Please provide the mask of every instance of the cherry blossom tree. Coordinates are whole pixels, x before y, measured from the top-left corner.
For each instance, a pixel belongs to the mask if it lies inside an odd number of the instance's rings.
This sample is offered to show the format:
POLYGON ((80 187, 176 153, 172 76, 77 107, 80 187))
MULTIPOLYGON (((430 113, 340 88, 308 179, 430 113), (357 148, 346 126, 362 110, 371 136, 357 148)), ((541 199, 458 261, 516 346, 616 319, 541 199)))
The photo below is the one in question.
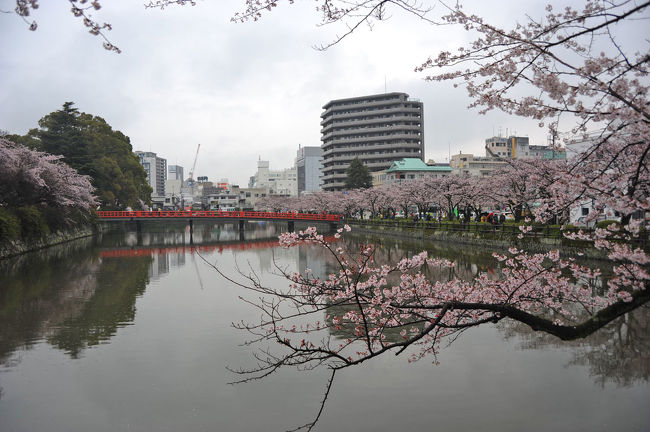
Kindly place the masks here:
MULTIPOLYGON (((424 184, 428 184, 428 182, 416 181, 409 181, 404 183, 399 184, 399 188, 402 189, 408 200, 408 204, 416 206, 419 213, 426 212, 434 200, 434 196, 430 187, 423 187, 424 184)), ((433 181, 433 178, 429 178, 428 181, 433 181)))
POLYGON ((494 184, 493 193, 495 200, 501 204, 506 205, 513 214, 516 222, 521 221, 525 216, 529 217, 533 216, 533 205, 540 200, 547 184, 542 172, 547 168, 551 168, 550 165, 556 165, 565 164, 565 161, 514 160, 509 162, 506 166, 494 174, 492 183, 494 184))
POLYGON ((455 216, 455 209, 459 209, 465 198, 464 190, 466 185, 469 181, 469 177, 463 176, 455 176, 447 176, 440 178, 429 178, 425 180, 425 186, 430 192, 432 198, 438 205, 440 209, 446 209, 448 219, 452 220, 455 216))
POLYGON ((62 157, 28 149, 24 146, 16 144, 4 138, 0 138, 0 206, 18 207, 32 205, 57 208, 64 212, 68 209, 76 209, 87 211, 94 208, 97 204, 89 177, 80 175, 67 165, 59 161, 62 157))
POLYGON ((370 212, 370 218, 375 218, 379 213, 382 207, 384 196, 383 192, 380 188, 376 188, 360 189, 358 191, 360 198, 360 203, 363 209, 370 212))
POLYGON ((473 213, 480 215, 484 207, 491 208, 497 208, 501 203, 495 194, 495 190, 499 189, 500 179, 496 176, 486 176, 484 177, 466 177, 462 189, 463 198, 461 202, 462 209, 465 221, 469 221, 473 213))
MULTIPOLYGON (((74 16, 82 20, 83 24, 91 35, 98 36, 103 40, 103 47, 107 50, 117 53, 122 51, 110 41, 106 33, 113 29, 110 23, 101 23, 95 19, 92 13, 101 9, 101 5, 99 1, 95 0, 68 0, 68 4, 71 12, 74 16)), ((35 20, 30 21, 28 20, 39 7, 39 0, 16 0, 15 14, 22 18, 29 27, 29 30, 36 31, 39 26, 35 20)))
MULTIPOLYGON (((102 7, 100 0, 68 0, 68 5, 72 14, 76 17, 80 19, 83 25, 91 35, 100 37, 102 40, 102 46, 107 50, 116 53, 121 53, 121 49, 110 40, 107 33, 112 30, 112 25, 106 22, 102 23, 95 18, 94 13, 100 10, 102 7)), ((34 31, 38 30, 38 24, 36 20, 29 20, 39 8, 40 0, 15 0, 16 5, 13 12, 23 20, 28 26, 29 30, 34 31)), ((156 0, 144 4, 145 8, 153 8, 162 9, 174 5, 182 6, 187 5, 196 6, 195 0, 156 0)), ((10 12, 10 11, 0 11, 1 12, 10 12)))
POLYGON ((276 212, 281 212, 290 210, 294 210, 295 207, 291 201, 287 197, 281 196, 266 196, 257 200, 256 205, 256 209, 261 210, 276 212))

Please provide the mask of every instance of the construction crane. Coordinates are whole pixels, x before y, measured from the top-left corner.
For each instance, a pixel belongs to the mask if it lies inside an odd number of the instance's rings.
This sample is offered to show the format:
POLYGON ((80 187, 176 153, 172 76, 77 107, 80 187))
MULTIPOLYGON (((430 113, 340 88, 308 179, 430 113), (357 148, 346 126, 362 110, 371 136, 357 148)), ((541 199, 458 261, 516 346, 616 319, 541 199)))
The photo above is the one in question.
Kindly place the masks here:
POLYGON ((194 173, 197 161, 200 148, 200 144, 199 142, 197 149, 195 156, 195 157, 192 168, 190 171, 189 175, 189 179, 188 182, 192 184, 194 183, 194 173))

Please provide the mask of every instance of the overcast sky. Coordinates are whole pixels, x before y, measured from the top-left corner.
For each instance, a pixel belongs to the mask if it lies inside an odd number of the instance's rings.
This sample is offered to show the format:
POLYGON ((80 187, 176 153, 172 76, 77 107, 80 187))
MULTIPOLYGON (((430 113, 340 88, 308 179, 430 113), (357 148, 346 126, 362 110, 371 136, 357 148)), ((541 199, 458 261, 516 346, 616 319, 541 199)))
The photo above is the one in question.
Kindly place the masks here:
MULTIPOLYGON (((456 49, 468 35, 448 27, 434 27, 394 9, 391 19, 376 25, 372 30, 365 27, 324 53, 311 47, 332 40, 341 29, 317 26, 319 17, 313 0, 306 0, 291 6, 283 4, 258 22, 239 24, 229 22, 234 13, 243 9, 243 0, 198 1, 197 6, 171 7, 164 10, 145 10, 140 1, 105 0, 94 18, 114 25, 108 36, 123 51, 120 55, 102 49, 99 37, 92 37, 69 11, 68 2, 46 0, 31 18, 38 22, 38 31, 30 32, 24 22, 13 14, 0 14, 0 129, 24 135, 41 117, 60 108, 65 101, 73 101, 81 111, 101 116, 114 128, 130 136, 134 150, 154 151, 171 164, 183 165, 188 175, 197 147, 201 143, 196 172, 213 180, 224 178, 243 186, 255 172, 257 159, 269 160, 273 170, 293 166, 298 146, 319 146, 321 107, 330 100, 393 91, 405 92, 425 103, 425 158, 445 163, 450 152, 484 154, 484 139, 500 131, 531 137, 531 144, 546 144, 546 131, 533 122, 496 112, 483 116, 466 108, 469 102, 463 91, 445 83, 427 83, 413 68, 442 49, 456 49)), ((512 24, 525 21, 525 13, 541 18, 544 2, 535 0, 519 1, 466 1, 466 11, 477 11, 495 22, 512 24)), ((0 0, 0 10, 12 10, 15 0, 0 0)))

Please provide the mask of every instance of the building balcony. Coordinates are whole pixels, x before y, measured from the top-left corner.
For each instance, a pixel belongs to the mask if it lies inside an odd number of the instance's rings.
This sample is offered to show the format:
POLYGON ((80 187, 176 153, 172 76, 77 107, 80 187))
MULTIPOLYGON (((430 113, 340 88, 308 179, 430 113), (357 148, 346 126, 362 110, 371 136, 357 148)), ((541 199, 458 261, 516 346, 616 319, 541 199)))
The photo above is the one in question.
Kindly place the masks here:
POLYGON ((397 97, 382 98, 361 100, 359 99, 352 99, 348 101, 335 102, 323 111, 320 116, 322 118, 342 110, 361 110, 369 108, 374 109, 380 107, 406 103, 407 101, 406 97, 395 96, 397 97))
POLYGON ((373 134, 385 134, 398 132, 415 133, 423 134, 423 127, 421 125, 413 125, 396 123, 387 126, 369 127, 356 127, 353 129, 348 129, 342 130, 338 128, 333 128, 321 136, 321 141, 326 141, 333 138, 354 140, 355 138, 345 138, 349 136, 373 134))
POLYGON ((327 151, 329 151, 331 146, 338 145, 337 149, 342 149, 342 151, 351 151, 357 148, 361 151, 372 149, 378 146, 389 146, 388 148, 403 145, 421 145, 422 135, 414 133, 399 133, 397 134, 369 137, 365 137, 346 139, 334 139, 322 144, 324 158, 327 151), (357 144, 372 144, 371 145, 361 146, 357 144), (408 141, 418 141, 418 143, 409 143, 408 141), (390 143, 386 141, 399 141, 396 143, 390 143))
POLYGON ((348 119, 351 120, 355 119, 355 122, 359 122, 361 124, 366 120, 376 118, 380 116, 395 114, 406 114, 404 113, 422 114, 422 109, 418 108, 398 107, 392 108, 364 111, 340 114, 335 113, 323 119, 320 124, 324 127, 329 122, 333 120, 344 120, 348 119))
POLYGON ((367 128, 371 129, 375 127, 379 124, 391 123, 420 122, 421 124, 421 117, 419 114, 413 115, 400 115, 399 113, 388 117, 382 117, 363 120, 349 121, 344 121, 335 123, 331 122, 324 126, 321 130, 321 134, 325 133, 331 130, 336 130, 348 127, 354 127, 362 130, 367 128), (362 123, 362 127, 359 127, 360 123, 362 123))
POLYGON ((347 174, 345 173, 339 174, 341 173, 335 173, 331 174, 325 175, 321 178, 323 183, 334 181, 343 181, 347 178, 347 174))
POLYGON ((324 164, 333 160, 333 158, 342 156, 361 157, 373 157, 373 155, 391 155, 395 153, 409 153, 409 150, 421 151, 424 147, 419 143, 406 143, 402 142, 397 144, 379 144, 370 146, 366 146, 344 147, 346 148, 337 147, 327 151, 324 153, 323 162, 324 164))

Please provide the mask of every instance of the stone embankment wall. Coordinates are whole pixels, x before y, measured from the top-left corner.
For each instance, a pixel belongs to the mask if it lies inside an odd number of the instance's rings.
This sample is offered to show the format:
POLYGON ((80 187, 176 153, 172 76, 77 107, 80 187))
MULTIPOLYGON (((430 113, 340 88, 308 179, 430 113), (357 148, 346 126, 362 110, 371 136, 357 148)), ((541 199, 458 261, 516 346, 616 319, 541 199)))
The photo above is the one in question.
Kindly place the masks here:
POLYGON ((0 244, 0 259, 18 255, 28 252, 45 248, 77 239, 91 236, 97 232, 97 227, 87 226, 87 227, 66 231, 62 231, 51 234, 43 238, 28 240, 16 240, 0 244))
POLYGON ((494 236, 490 239, 473 232, 459 232, 443 230, 437 230, 414 228, 405 228, 393 226, 384 226, 360 223, 356 221, 349 221, 355 233, 361 233, 369 235, 388 236, 451 244, 459 244, 473 246, 491 250, 506 250, 513 247, 533 253, 540 253, 558 249, 564 255, 577 255, 593 259, 607 259, 606 255, 601 251, 589 246, 576 244, 572 245, 566 239, 556 238, 547 238, 539 236, 520 239, 512 235, 494 236))

